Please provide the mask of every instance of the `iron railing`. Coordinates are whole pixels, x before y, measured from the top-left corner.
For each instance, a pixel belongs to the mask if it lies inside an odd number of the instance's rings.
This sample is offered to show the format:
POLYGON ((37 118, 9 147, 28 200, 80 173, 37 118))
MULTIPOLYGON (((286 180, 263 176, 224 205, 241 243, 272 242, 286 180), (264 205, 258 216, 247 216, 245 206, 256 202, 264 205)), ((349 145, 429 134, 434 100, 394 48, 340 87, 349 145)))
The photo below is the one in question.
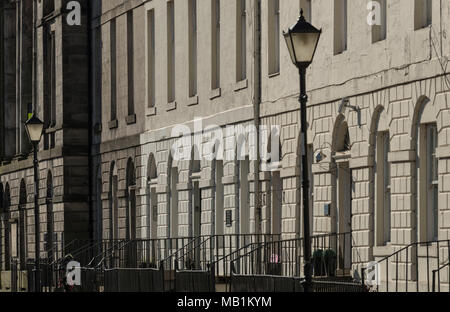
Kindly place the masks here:
MULTIPOLYGON (((449 283, 450 279, 450 262, 448 262, 448 263, 435 270, 433 270, 432 285, 432 291, 435 292, 436 292, 436 284, 437 286, 437 291, 440 292, 441 292, 441 272, 445 269, 447 269, 447 283, 449 283)), ((448 290, 450 293, 450 286, 449 284, 448 290)))
MULTIPOLYGON (((65 277, 65 266, 68 260, 72 259, 82 264, 82 286, 76 289, 83 291, 105 291, 117 289, 128 289, 154 291, 169 291, 179 289, 189 292, 188 286, 193 284, 192 290, 199 289, 215 291, 216 281, 228 284, 232 276, 276 276, 288 278, 297 278, 303 275, 303 239, 299 238, 284 240, 278 235, 265 234, 257 235, 232 235, 223 235, 203 236, 195 238, 162 239, 148 240, 120 240, 80 241, 72 242, 63 248, 63 257, 50 262, 42 262, 41 267, 42 285, 49 291, 60 289, 65 277), (157 285, 152 288, 148 285, 150 276, 157 285), (72 258, 65 258, 69 251, 72 258), (136 278, 140 278, 137 285, 136 278), (126 285, 120 286, 123 281, 126 285)), ((316 275, 334 276, 341 268, 343 273, 351 267, 351 233, 318 235, 311 237, 312 252, 315 254, 314 269, 316 275)), ((32 263, 28 266, 32 270, 32 263)))
MULTIPOLYGON (((304 242, 303 238, 290 239, 263 243, 255 246, 246 252, 239 255, 234 259, 230 260, 236 274, 263 275, 269 275, 291 277, 302 276, 304 260, 303 257, 303 246, 304 242)), ((351 254, 352 241, 351 237, 352 233, 343 233, 339 234, 328 234, 312 236, 311 241, 313 269, 315 276, 349 275, 352 263, 351 254)))
POLYGON ((449 285, 450 278, 446 281, 441 281, 439 273, 449 266, 441 264, 449 262, 450 256, 450 240, 442 240, 437 241, 413 243, 399 249, 392 254, 376 262, 376 269, 379 270, 377 278, 376 291, 387 292, 393 291, 398 292, 429 292, 436 288, 435 283, 439 284, 437 288, 440 290, 441 284, 449 285))

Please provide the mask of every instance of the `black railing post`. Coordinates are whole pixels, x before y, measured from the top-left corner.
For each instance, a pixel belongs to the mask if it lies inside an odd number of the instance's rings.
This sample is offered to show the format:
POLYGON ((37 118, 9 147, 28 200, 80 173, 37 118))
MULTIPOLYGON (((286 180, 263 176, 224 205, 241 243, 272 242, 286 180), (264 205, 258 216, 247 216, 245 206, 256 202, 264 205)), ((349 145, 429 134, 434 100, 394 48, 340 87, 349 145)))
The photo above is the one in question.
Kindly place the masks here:
POLYGON ((415 244, 416 248, 416 254, 415 252, 416 260, 415 266, 416 268, 416 292, 419 292, 419 264, 418 257, 419 259, 418 254, 418 243, 415 244))
POLYGON ((33 151, 34 159, 33 157, 34 177, 35 190, 34 199, 34 219, 35 225, 34 223, 35 237, 35 278, 35 292, 41 292, 40 271, 40 227, 40 218, 39 195, 39 177, 38 168, 39 164, 37 151, 38 145, 37 143, 33 143, 33 151))
POLYGON ((430 284, 430 273, 429 269, 430 271, 429 260, 429 244, 427 244, 427 258, 426 256, 427 260, 427 291, 430 292, 430 287, 429 282, 430 284))
POLYGON ((433 270, 432 275, 432 292, 435 293, 436 291, 435 283, 436 281, 436 270, 433 270))
POLYGON ((389 292, 389 258, 387 258, 386 261, 386 286, 387 284, 386 292, 389 292))
POLYGON ((216 284, 215 273, 215 265, 214 263, 210 263, 209 265, 210 273, 211 283, 210 288, 212 292, 216 292, 216 287, 215 282, 216 284))
POLYGON ((408 282, 409 284, 408 277, 408 273, 409 257, 409 252, 408 254, 409 249, 407 247, 406 252, 406 273, 405 271, 406 276, 405 280, 406 284, 406 292, 408 292, 408 282))
POLYGON ((306 92, 306 66, 299 66, 300 86, 300 97, 299 97, 301 116, 301 131, 302 139, 301 137, 302 151, 302 176, 303 200, 303 236, 305 240, 304 249, 304 265, 305 281, 304 286, 305 292, 309 292, 312 280, 311 263, 311 248, 309 216, 310 215, 309 208, 309 186, 310 182, 309 179, 308 156, 306 152, 307 148, 307 116, 306 107, 308 99, 306 92))

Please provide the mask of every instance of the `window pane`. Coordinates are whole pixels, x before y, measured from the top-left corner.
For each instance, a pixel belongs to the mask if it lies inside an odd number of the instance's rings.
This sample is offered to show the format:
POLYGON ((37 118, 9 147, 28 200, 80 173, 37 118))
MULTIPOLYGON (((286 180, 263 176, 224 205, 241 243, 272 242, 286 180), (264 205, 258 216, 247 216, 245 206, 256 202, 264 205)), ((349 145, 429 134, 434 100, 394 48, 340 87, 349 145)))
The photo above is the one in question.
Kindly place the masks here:
POLYGON ((391 181, 390 172, 390 164, 388 160, 388 155, 390 151, 390 137, 389 132, 385 132, 383 136, 384 146, 383 145, 384 161, 383 165, 384 169, 384 181, 385 189, 384 189, 386 196, 385 195, 384 212, 384 227, 385 243, 390 242, 391 238, 390 236, 391 220, 391 196, 390 179, 391 181))

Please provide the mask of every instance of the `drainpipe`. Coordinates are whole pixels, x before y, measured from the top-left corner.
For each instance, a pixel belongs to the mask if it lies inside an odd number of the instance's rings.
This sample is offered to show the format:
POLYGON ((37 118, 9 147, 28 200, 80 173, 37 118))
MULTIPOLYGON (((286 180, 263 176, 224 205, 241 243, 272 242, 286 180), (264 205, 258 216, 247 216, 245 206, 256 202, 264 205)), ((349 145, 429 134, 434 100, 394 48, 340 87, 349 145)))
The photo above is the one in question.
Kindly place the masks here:
MULTIPOLYGON (((0 50, 1 54, 0 63, 0 75, 4 76, 4 58, 5 60, 4 53, 4 25, 5 4, 2 0, 0 3, 0 38, 3 38, 0 41, 0 50)), ((0 107, 0 116, 2 124, 4 124, 5 117, 4 110, 4 83, 0 83, 0 100, 1 98, 0 107)), ((5 143, 4 138, 4 129, 3 125, 0 129, 0 165, 5 154, 4 143, 5 143)))
POLYGON ((260 149, 260 117, 261 93, 261 0, 254 0, 255 19, 254 44, 254 92, 253 96, 254 116, 254 123, 257 131, 256 140, 256 150, 257 160, 254 164, 255 179, 254 183, 255 189, 254 191, 255 195, 255 234, 261 234, 262 230, 262 223, 261 225, 262 213, 260 185, 260 164, 261 160, 260 149))
MULTIPOLYGON (((93 16, 91 1, 86 1, 88 13, 87 14, 87 23, 88 41, 87 54, 89 62, 88 83, 88 96, 89 100, 88 117, 88 161, 89 175, 91 175, 88 180, 89 193, 89 229, 88 227, 89 235, 89 239, 92 240, 94 239, 94 225, 93 212, 94 208, 93 201, 93 179, 96 179, 96 171, 94 174, 93 167, 92 151, 93 135, 94 135, 93 128, 93 106, 94 102, 93 95, 93 89, 92 85, 93 81, 93 76, 95 72, 93 68, 93 54, 92 47, 94 46, 92 43, 93 38, 92 35, 92 23, 91 23, 93 16)), ((103 221, 97 220, 98 223, 103 221)))
POLYGON ((34 110, 37 114, 38 113, 37 102, 37 5, 36 0, 34 0, 33 3, 33 33, 32 37, 33 51, 33 61, 32 72, 33 70, 32 79, 32 94, 33 112, 34 110))
POLYGON ((21 127, 20 122, 21 124, 21 106, 20 108, 21 100, 21 45, 20 43, 22 39, 21 32, 22 7, 22 0, 18 0, 16 3, 16 37, 15 35, 16 43, 16 104, 16 117, 15 115, 16 123, 16 127, 15 131, 16 139, 15 137, 16 145, 16 156, 20 155, 21 151, 21 127))

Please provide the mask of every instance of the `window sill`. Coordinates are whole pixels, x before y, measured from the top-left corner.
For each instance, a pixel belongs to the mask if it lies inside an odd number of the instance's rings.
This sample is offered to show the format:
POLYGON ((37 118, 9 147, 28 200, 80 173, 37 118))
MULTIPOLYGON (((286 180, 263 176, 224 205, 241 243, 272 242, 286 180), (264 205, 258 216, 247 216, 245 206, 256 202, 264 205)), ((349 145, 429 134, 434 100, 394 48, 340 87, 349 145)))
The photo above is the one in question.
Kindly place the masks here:
POLYGON ((372 41, 373 46, 374 45, 384 43, 386 42, 386 38, 382 38, 384 39, 379 39, 375 41, 372 41))
POLYGON ((146 115, 147 117, 154 116, 157 114, 157 110, 156 107, 151 107, 147 109, 147 113, 146 115))
POLYGON ((274 78, 280 76, 280 71, 274 73, 272 73, 268 75, 269 79, 272 78, 274 78))
POLYGON ((136 124, 136 115, 134 114, 132 115, 130 115, 126 117, 126 123, 127 125, 131 125, 136 124))
POLYGON ((346 54, 344 53, 347 52, 347 49, 345 49, 343 50, 338 52, 334 52, 334 56, 338 56, 346 54))
POLYGON ((110 130, 118 128, 118 120, 116 119, 114 120, 113 120, 109 122, 108 121, 108 125, 109 129, 112 129, 110 130))
POLYGON ((199 104, 199 99, 198 95, 194 95, 196 96, 189 97, 187 103, 188 106, 194 106, 199 104))
POLYGON ((210 95, 210 100, 217 99, 215 98, 221 97, 221 88, 218 88, 211 90, 210 95))
POLYGON ((432 24, 427 24, 429 25, 425 25, 421 27, 415 27, 414 31, 416 31, 429 30, 431 28, 432 24))
POLYGON ((236 92, 237 92, 244 89, 248 88, 248 79, 246 79, 241 81, 240 81, 236 83, 234 90, 236 92))
POLYGON ((53 126, 49 126, 49 128, 45 129, 44 132, 46 134, 51 134, 56 132, 56 130, 53 126))
POLYGON ((102 131, 102 124, 100 123, 96 123, 94 126, 94 132, 97 133, 101 133, 102 131))
POLYGON ((177 102, 176 101, 168 103, 168 105, 167 112, 171 111, 176 110, 177 106, 177 102))

